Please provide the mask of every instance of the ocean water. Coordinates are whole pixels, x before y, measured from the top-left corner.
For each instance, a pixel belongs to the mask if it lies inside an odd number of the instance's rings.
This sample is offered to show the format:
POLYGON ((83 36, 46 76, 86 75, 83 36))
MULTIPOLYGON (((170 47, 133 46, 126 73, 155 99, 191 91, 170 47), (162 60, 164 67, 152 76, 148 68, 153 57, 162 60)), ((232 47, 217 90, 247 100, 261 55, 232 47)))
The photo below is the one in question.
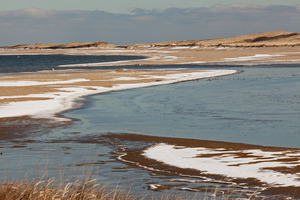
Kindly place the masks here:
MULTIPOLYGON (((77 179, 86 168, 92 168, 93 176, 101 182, 126 188, 130 187, 133 192, 140 194, 157 194, 170 191, 172 193, 181 191, 179 186, 161 192, 148 190, 151 184, 174 185, 174 180, 182 178, 177 176, 170 176, 155 174, 141 168, 133 167, 117 160, 118 155, 114 151, 118 149, 120 144, 113 142, 109 143, 92 141, 100 135, 114 133, 129 133, 147 135, 245 143, 265 146, 286 147, 300 148, 300 64, 287 65, 233 66, 202 66, 198 65, 158 66, 146 66, 153 69, 162 68, 223 69, 234 68, 240 72, 233 75, 198 80, 174 84, 112 92, 86 97, 82 102, 82 107, 63 113, 65 117, 77 119, 70 124, 47 130, 39 129, 29 130, 30 137, 21 142, 7 141, 0 141, 1 152, 0 163, 0 170, 7 179, 15 179, 34 176, 59 177, 70 179, 77 179), (91 142, 87 143, 75 142, 79 138, 91 138, 91 142), (33 138, 34 142, 26 141, 33 138)), ((46 57, 34 56, 26 57, 27 61, 22 64, 15 64, 7 65, 3 62, 0 63, 1 73, 49 70, 53 67, 63 64, 72 64, 96 62, 105 62, 122 59, 124 57, 76 56, 62 58, 56 54, 46 58, 55 61, 44 61, 46 57)), ((128 149, 137 149, 150 144, 125 142, 128 149)), ((209 183, 192 182, 187 184, 183 187, 203 186, 207 188, 209 183)), ((218 184, 210 183, 210 187, 215 188, 218 184)), ((132 59, 131 56, 124 59, 132 59)), ((0 61, 4 59, 0 56, 0 61)), ((175 185, 179 183, 175 181, 175 185)))
POLYGON ((57 54, 59 55, 53 54, 47 55, 0 55, 0 73, 7 73, 28 72, 32 72, 50 70, 53 68, 56 70, 77 69, 87 69, 90 67, 62 67, 64 68, 57 67, 60 65, 83 64, 92 63, 109 62, 123 60, 131 60, 145 58, 141 56, 118 56, 112 55, 114 56, 108 55, 79 55, 57 54))

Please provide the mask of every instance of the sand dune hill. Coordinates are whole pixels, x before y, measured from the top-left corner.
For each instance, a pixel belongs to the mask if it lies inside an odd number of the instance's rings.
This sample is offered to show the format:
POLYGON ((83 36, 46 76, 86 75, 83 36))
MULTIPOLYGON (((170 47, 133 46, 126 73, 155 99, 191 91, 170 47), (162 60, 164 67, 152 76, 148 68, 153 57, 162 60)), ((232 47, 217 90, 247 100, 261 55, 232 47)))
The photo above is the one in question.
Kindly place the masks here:
POLYGON ((41 43, 31 44, 22 44, 11 46, 7 46, 1 48, 17 49, 21 48, 28 49, 65 49, 78 48, 82 48, 101 47, 108 47, 113 46, 106 42, 96 42, 94 43, 77 43, 59 44, 55 44, 49 43, 45 44, 41 43))
POLYGON ((300 33, 292 32, 280 31, 275 32, 267 32, 241 36, 229 38, 224 38, 205 40, 199 40, 179 41, 175 41, 156 43, 139 44, 129 45, 127 46, 137 47, 154 46, 152 47, 181 46, 189 46, 212 47, 217 47, 215 46, 222 47, 268 47, 291 46, 300 46, 300 33))
POLYGON ((241 36, 229 38, 224 38, 204 40, 196 40, 176 41, 172 41, 156 43, 131 44, 125 45, 113 45, 106 42, 84 43, 53 44, 43 44, 39 43, 33 44, 23 44, 11 46, 0 47, 0 48, 15 49, 59 49, 82 48, 95 48, 99 47, 103 48, 115 48, 113 47, 122 48, 136 48, 143 47, 141 48, 150 47, 163 47, 186 46, 212 47, 272 47, 295 46, 300 46, 300 33, 293 32, 279 31, 274 32, 267 32, 241 36))

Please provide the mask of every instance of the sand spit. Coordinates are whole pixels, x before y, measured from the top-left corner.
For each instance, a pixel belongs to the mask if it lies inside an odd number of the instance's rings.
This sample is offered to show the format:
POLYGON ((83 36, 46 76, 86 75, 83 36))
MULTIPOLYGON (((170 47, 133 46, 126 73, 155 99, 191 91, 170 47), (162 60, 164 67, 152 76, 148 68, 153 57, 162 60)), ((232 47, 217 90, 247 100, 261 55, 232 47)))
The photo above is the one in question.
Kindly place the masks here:
MULTIPOLYGON (((200 140, 190 139, 161 137, 130 134, 112 134, 104 136, 120 143, 127 141, 150 143, 150 145, 140 149, 120 149, 120 160, 134 166, 143 168, 158 173, 162 173, 170 175, 179 175, 183 177, 185 181, 190 178, 198 178, 200 182, 227 184, 228 188, 237 186, 243 189, 256 189, 257 194, 286 194, 296 198, 300 197, 299 183, 300 173, 300 149, 273 147, 266 147, 262 146, 237 143, 200 140)), ((197 187, 188 189, 191 191, 198 191, 197 187)))
POLYGON ((0 47, 0 55, 23 54, 73 54, 104 55, 125 55, 144 56, 148 58, 144 59, 127 61, 120 61, 104 63, 87 63, 74 66, 85 66, 89 67, 98 66, 117 66, 136 65, 140 66, 151 65, 190 64, 239 64, 243 65, 269 63, 269 64, 284 63, 300 63, 300 33, 280 31, 274 32, 258 33, 250 35, 246 35, 230 38, 225 38, 206 40, 180 41, 175 41, 156 43, 135 44, 123 45, 112 45, 104 42, 88 43, 51 44, 16 45, 12 46, 0 47))
POLYGON ((102 70, 67 72, 59 72, 39 74, 16 76, 2 76, 0 80, 0 118, 28 116, 35 118, 51 118, 57 120, 67 120, 57 116, 57 114, 73 108, 79 106, 75 101, 81 97, 89 95, 128 89, 168 84, 199 79, 232 74, 237 70, 217 70, 195 71, 161 70, 124 70, 102 70))
POLYGON ((79 55, 119 55, 142 56, 147 58, 142 59, 118 61, 95 63, 88 63, 68 65, 64 65, 58 66, 62 69, 66 67, 87 67, 91 69, 94 67, 124 66, 123 67, 135 65, 135 66, 146 67, 149 65, 189 65, 187 64, 201 65, 205 64, 212 65, 246 65, 269 64, 277 64, 300 63, 300 46, 295 46, 293 47, 274 47, 246 48, 242 47, 238 48, 218 48, 214 47, 208 48, 195 48, 191 47, 176 49, 169 47, 139 47, 132 49, 108 48, 98 48, 90 49, 92 48, 67 50, 61 49, 56 50, 46 49, 0 49, 0 55, 39 55, 56 54, 79 55))

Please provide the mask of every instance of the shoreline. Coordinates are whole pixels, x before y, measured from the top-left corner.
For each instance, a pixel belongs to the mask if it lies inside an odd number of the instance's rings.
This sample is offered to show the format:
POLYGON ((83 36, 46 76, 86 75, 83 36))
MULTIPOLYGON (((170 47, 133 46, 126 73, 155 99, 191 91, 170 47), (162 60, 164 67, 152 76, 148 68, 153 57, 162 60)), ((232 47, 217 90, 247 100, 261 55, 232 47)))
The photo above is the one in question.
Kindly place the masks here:
MULTIPOLYGON (((225 66, 232 65, 243 65, 300 63, 300 47, 271 47, 249 48, 212 47, 203 48, 184 46, 186 47, 136 47, 129 49, 111 47, 107 48, 102 47, 96 48, 82 48, 69 50, 63 49, 1 49, 0 55, 36 55, 60 54, 77 55, 120 55, 141 56, 145 57, 144 59, 117 61, 98 63, 92 63, 65 65, 59 65, 57 68, 73 67, 73 70, 56 70, 53 72, 32 72, 28 76, 28 72, 24 73, 18 73, 18 76, 1 74, 0 79, 0 103, 1 109, 0 118, 22 116, 29 115, 35 118, 50 118, 58 120, 64 120, 56 116, 57 114, 73 108, 75 106, 74 101, 83 96, 119 90, 153 86, 163 84, 169 84, 178 82, 231 74, 237 71, 227 73, 204 75, 199 74, 195 77, 186 78, 183 73, 191 73, 187 71, 177 72, 178 77, 167 77, 167 71, 156 71, 152 79, 146 70, 148 65, 186 65, 187 70, 189 64, 200 65, 212 65, 216 64, 225 66), (127 70, 126 74, 117 70, 105 70, 93 69, 93 67, 106 67, 113 66, 122 68, 135 65, 143 69, 127 70), (6 94, 5 90, 10 90, 15 86, 32 92, 6 94), (46 104, 52 108, 32 111, 32 103, 42 107, 46 104), (92 73, 103 74, 97 77, 89 78, 88 73, 92 73), (109 74, 116 73, 109 78, 104 76, 104 72, 109 74), (4 86, 4 83, 10 80, 15 82, 4 86), (130 77, 130 79, 122 80, 121 76, 130 77), (88 67, 88 70, 83 70, 79 67, 88 67), (20 113, 15 113, 16 108, 20 113), (24 108, 30 109, 24 112, 24 108), (57 88, 52 85, 59 85, 57 88), (99 84, 102 80, 104 84, 99 84), (144 79, 143 76, 149 76, 144 79), (34 102, 30 102, 30 100, 35 100, 34 102), (182 73, 182 77, 178 75, 182 73), (62 77, 69 77, 68 79, 62 77), (48 114, 42 113, 44 111, 48 114)), ((172 75, 172 69, 168 69, 172 75)))
MULTIPOLYGON (((18 111, 25 108, 33 112, 33 118, 29 116, 23 117, 0 118, 1 121, 22 119, 32 121, 38 124, 41 122, 46 124, 48 119, 61 123, 68 121, 68 119, 61 117, 61 113, 80 105, 77 104, 76 100, 89 95, 100 94, 106 92, 174 83, 237 73, 237 70, 203 70, 199 71, 191 69, 165 69, 149 70, 145 69, 141 69, 94 70, 96 69, 88 70, 76 69, 75 71, 57 70, 49 72, 21 73, 22 75, 10 76, 0 76, 0 115, 4 113, 1 106, 9 108, 9 105, 18 105, 18 111), (38 105, 43 109, 51 107, 51 109, 45 112, 40 110, 36 112, 31 109, 30 105, 38 105), (18 88, 22 88, 22 90, 14 90, 18 88), (207 77, 203 77, 206 73, 207 77)), ((190 148, 206 148, 210 150, 203 155, 203 158, 209 158, 213 159, 223 155, 226 158, 235 160, 230 157, 230 151, 236 151, 235 155, 240 159, 244 156, 250 162, 260 162, 265 159, 270 160, 268 156, 252 155, 248 152, 243 152, 244 150, 256 148, 268 153, 273 150, 279 154, 289 148, 269 147, 261 147, 253 145, 229 143, 224 147, 225 142, 210 141, 209 143, 217 146, 208 146, 191 142, 192 140, 186 139, 153 137, 149 136, 135 135, 132 140, 150 141, 154 143, 162 143, 174 145, 174 150, 182 150, 190 148), (221 148, 225 148, 221 152, 221 148)), ((243 179, 237 178, 233 180, 228 179, 228 183, 224 179, 224 174, 216 174, 212 173, 208 174, 202 173, 201 176, 205 183, 230 184, 234 187, 247 189, 247 187, 261 190, 260 192, 273 195, 277 194, 282 195, 299 196, 299 187, 270 187, 264 190, 265 185, 259 181, 251 179, 243 179)), ((184 169, 179 167, 174 164, 161 161, 157 161, 156 157, 150 158, 144 155, 146 151, 152 148, 148 145, 146 149, 124 150, 120 149, 121 156, 117 155, 122 162, 133 161, 132 166, 138 167, 137 163, 143 166, 149 167, 161 166, 163 170, 168 171, 170 168, 174 174, 182 174, 186 177, 192 177, 199 174, 198 169, 184 169)), ((130 65, 143 65, 159 63, 163 65, 167 63, 181 64, 183 58, 191 49, 175 49, 170 52, 160 52, 165 49, 159 49, 160 58, 169 58, 164 60, 155 57, 157 52, 143 55, 154 59, 143 63, 137 62, 119 63, 120 68, 130 65), (166 56, 174 56, 181 53, 182 55, 176 59, 166 56)), ((249 64, 276 62, 276 59, 282 59, 282 56, 257 56, 250 54, 245 55, 240 49, 240 54, 235 55, 237 59, 226 63, 231 65, 241 63, 244 65, 249 64), (262 60, 247 60, 249 56, 253 56, 262 60), (244 61, 240 61, 238 57, 243 57, 244 61)), ((238 50, 209 49, 204 55, 223 52, 224 56, 228 56, 227 51, 236 51, 238 50)), ((165 185, 150 183, 150 190, 165 190, 165 185)), ((279 161, 291 164, 297 162, 294 157, 285 157, 285 160, 279 161)), ((183 191, 198 191, 207 192, 202 188, 192 188, 184 187, 183 191)), ((290 164, 287 168, 264 169, 269 170, 278 171, 283 174, 285 170, 289 171, 290 164)), ((17 121, 13 123, 19 129, 34 128, 30 122, 29 127, 18 125, 17 121)), ((297 47, 289 58, 293 59, 298 56, 299 47, 297 47)), ((11 138, 18 140, 19 135, 13 135, 2 139, 7 141, 11 138)), ((16 107, 11 107, 12 111, 5 111, 15 114, 16 107)), ((97 138, 92 138, 91 143, 98 143, 97 138)), ((59 124, 51 124, 46 131, 59 124)), ((86 138, 84 137, 79 141, 73 141, 84 143, 86 138)), ((192 59, 186 59, 192 62, 199 62, 192 59)), ((182 183, 182 179, 174 182, 177 183, 182 183)), ((295 173, 299 173, 298 168, 295 168, 295 173)), ((116 63, 105 63, 110 66, 116 63)), ((201 52, 197 52, 194 56, 201 54, 201 52)), ((125 136, 119 138, 126 140, 125 136)), ((15 129, 10 132, 15 134, 15 129)), ((82 53, 86 51, 78 50, 82 53)), ((261 51, 259 55, 264 55, 261 51)), ((27 134, 24 138, 29 138, 27 134)), ((118 138, 119 136, 111 135, 118 138)))
POLYGON ((63 49, 52 50, 48 49, 0 49, 0 55, 47 55, 55 54, 78 55, 115 55, 144 56, 144 59, 117 61, 98 63, 91 63, 68 65, 58 66, 61 67, 72 66, 76 67, 85 66, 107 66, 105 67, 114 66, 143 65, 165 65, 188 64, 214 64, 218 63, 223 64, 234 64, 232 65, 240 64, 244 65, 254 64, 269 63, 273 64, 290 62, 291 63, 300 63, 300 46, 295 46, 293 47, 235 47, 221 48, 213 47, 201 48, 187 47, 183 48, 169 47, 136 47, 132 49, 116 48, 111 47, 109 48, 101 47, 103 48, 82 48, 69 50, 63 49))
MULTIPOLYGON (((68 50, 64 49, 60 49, 54 50, 50 49, 1 49, 0 55, 36 55, 58 54, 79 55, 120 55, 141 56, 145 57, 144 59, 117 61, 98 63, 92 63, 65 65, 59 65, 57 68, 73 67, 73 70, 56 70, 53 72, 29 72, 33 75, 28 75, 28 72, 20 73, 16 76, 2 74, 0 81, 0 103, 1 109, 0 118, 22 116, 29 115, 35 118, 50 118, 58 120, 64 120, 56 115, 70 109, 75 106, 74 101, 83 96, 108 92, 112 91, 174 83, 178 82, 231 74, 236 73, 232 71, 219 74, 203 75, 199 74, 195 77, 185 78, 183 73, 191 73, 187 71, 178 72, 177 78, 171 77, 167 77, 167 71, 156 71, 151 80, 150 74, 145 74, 148 65, 186 65, 187 70, 189 64, 202 65, 247 65, 300 63, 300 47, 271 47, 249 48, 219 48, 221 47, 200 48, 185 46, 187 47, 137 47, 130 49, 124 49, 111 47, 107 48, 84 48, 68 50), (53 108, 35 111, 31 109, 17 114, 12 114, 15 109, 21 110, 25 108, 30 108, 30 100, 35 100, 36 105, 40 104, 40 108, 47 103, 48 106, 53 108), (126 74, 117 70, 105 70, 93 69, 94 66, 101 67, 106 67, 113 66, 122 68, 134 65, 144 69, 127 70, 126 74), (5 90, 12 89, 14 84, 17 87, 21 87, 28 91, 33 90, 35 91, 25 93, 5 94, 5 90), (101 74, 102 72, 119 74, 109 78, 102 76, 94 77, 90 80, 88 73, 94 73, 101 74), (9 80, 16 81, 5 87, 3 83, 9 80), (130 77, 132 79, 122 80, 122 76, 130 77), (83 70, 79 67, 88 67, 88 70, 83 70), (54 88, 54 83, 61 85, 54 88), (148 78, 143 78, 143 76, 148 76, 148 78), (29 81, 33 81, 31 86, 29 81), (99 84, 102 80, 104 84, 99 84), (182 73, 182 77, 178 75, 182 73), (62 78, 69 77, 69 79, 62 78), (44 111, 48 114, 42 113, 44 111)), ((172 75, 172 69, 168 69, 172 75)))
MULTIPOLYGON (((116 152, 119 160, 130 165, 157 173, 166 174, 170 176, 178 175, 184 178, 181 182, 186 182, 190 178, 199 178, 201 182, 225 184, 227 189, 238 187, 245 190, 254 189, 256 194, 271 195, 285 194, 298 198, 300 197, 298 177, 299 171, 297 165, 299 162, 300 148, 273 147, 227 142, 218 141, 163 137, 131 134, 116 134, 103 135, 103 137, 112 140, 123 147, 116 152), (126 141, 138 143, 149 143, 142 148, 126 149, 126 141), (169 152, 168 147, 172 147, 175 152, 169 152), (242 170, 237 168, 246 168, 242 170), (255 172, 257 175, 252 176, 255 172), (158 149, 161 147, 165 149, 158 149)), ((190 191, 201 191, 201 188, 186 188, 190 191)), ((158 190, 163 189, 164 185, 159 185, 152 190, 158 190)), ((97 141, 97 137, 93 140, 97 141)))
POLYGON ((233 74, 238 72, 235 70, 222 70, 182 71, 169 69, 167 70, 154 71, 136 70, 106 70, 104 74, 102 70, 94 70, 92 74, 88 71, 75 72, 75 74, 61 73, 39 75, 7 76, 0 77, 0 88, 3 96, 0 97, 0 110, 1 108, 0 118, 30 116, 33 118, 45 118, 52 119, 56 121, 67 121, 69 120, 58 116, 58 114, 74 108, 78 107, 75 101, 85 96, 130 89, 176 83, 180 82, 233 74), (20 94, 20 88, 24 89, 20 94))

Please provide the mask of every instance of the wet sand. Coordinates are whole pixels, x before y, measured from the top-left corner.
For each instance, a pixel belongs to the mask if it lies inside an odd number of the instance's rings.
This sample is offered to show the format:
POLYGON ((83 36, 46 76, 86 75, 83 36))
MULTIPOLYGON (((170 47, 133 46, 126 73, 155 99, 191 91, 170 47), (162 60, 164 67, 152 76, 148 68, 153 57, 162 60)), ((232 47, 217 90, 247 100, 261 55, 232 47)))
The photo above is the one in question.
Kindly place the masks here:
MULTIPOLYGON (((249 165, 249 174, 251 170, 251 165, 254 166, 257 164, 273 164, 273 167, 265 168, 260 168, 266 172, 270 171, 275 174, 280 174, 287 177, 293 176, 297 177, 295 181, 299 180, 299 175, 300 171, 299 164, 300 164, 299 159, 300 149, 288 148, 269 147, 237 143, 224 142, 201 140, 177 138, 173 138, 128 134, 112 134, 103 136, 119 144, 127 143, 123 141, 140 142, 147 142, 148 146, 138 149, 127 149, 125 144, 119 151, 119 159, 127 164, 146 169, 155 173, 161 173, 170 175, 178 175, 184 177, 197 178, 202 179, 202 182, 211 182, 223 184, 227 184, 229 188, 234 186, 238 186, 243 189, 255 188, 258 195, 288 195, 294 198, 300 198, 300 186, 281 186, 282 182, 272 184, 268 184, 255 178, 241 178, 226 176, 221 173, 222 169, 220 168, 220 173, 209 173, 191 168, 182 168, 167 164, 163 162, 152 159, 145 155, 145 151, 154 147, 159 144, 175 145, 175 149, 202 148, 213 150, 214 153, 199 154, 197 158, 205 158, 206 160, 218 160, 231 157, 235 158, 231 161, 227 159, 225 163, 229 166, 234 166, 231 164, 241 159, 247 162, 240 165, 249 165), (252 155, 251 151, 260 151, 259 155, 252 155), (280 167, 276 166, 276 162, 280 162, 280 167), (292 156, 287 157, 288 153, 292 156), (271 152, 273 156, 269 156, 271 152)), ((200 188, 188 188, 192 191, 204 192, 200 188)), ((171 154, 164 155, 167 157, 173 156, 171 154)), ((94 138, 95 142, 99 139, 94 138)), ((164 154, 164 152, 160 152, 160 154, 164 154)), ((91 137, 89 141, 93 140, 91 137)), ((190 159, 196 159, 194 157, 190 159)))
POLYGON ((34 119, 34 120, 28 116, 22 116, 24 117, 20 117, 4 118, 0 119, 0 125, 1 123, 0 130, 0 142, 7 141, 21 140, 23 138, 29 138, 33 136, 37 136, 42 134, 46 134, 50 129, 50 128, 54 128, 56 125, 52 124, 48 124, 49 120, 45 119, 34 119))

